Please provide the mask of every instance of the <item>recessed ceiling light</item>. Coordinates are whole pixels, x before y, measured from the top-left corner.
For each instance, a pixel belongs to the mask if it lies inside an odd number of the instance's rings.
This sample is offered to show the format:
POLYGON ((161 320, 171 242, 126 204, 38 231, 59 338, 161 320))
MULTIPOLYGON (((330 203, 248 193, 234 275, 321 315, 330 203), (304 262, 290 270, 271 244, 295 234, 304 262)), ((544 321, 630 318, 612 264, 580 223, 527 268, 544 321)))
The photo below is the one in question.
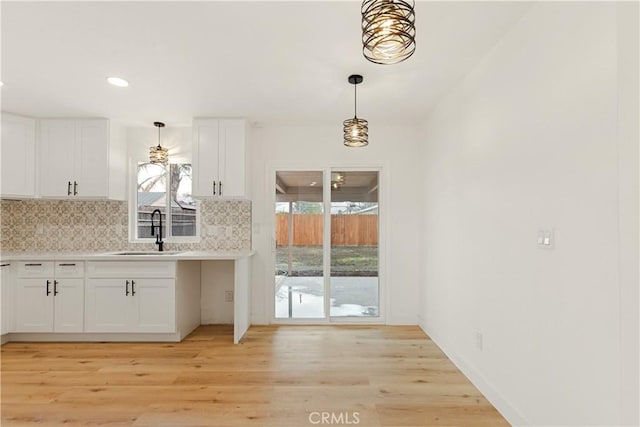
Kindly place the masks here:
POLYGON ((119 87, 126 87, 130 84, 127 80, 117 77, 108 77, 107 80, 110 84, 119 87))

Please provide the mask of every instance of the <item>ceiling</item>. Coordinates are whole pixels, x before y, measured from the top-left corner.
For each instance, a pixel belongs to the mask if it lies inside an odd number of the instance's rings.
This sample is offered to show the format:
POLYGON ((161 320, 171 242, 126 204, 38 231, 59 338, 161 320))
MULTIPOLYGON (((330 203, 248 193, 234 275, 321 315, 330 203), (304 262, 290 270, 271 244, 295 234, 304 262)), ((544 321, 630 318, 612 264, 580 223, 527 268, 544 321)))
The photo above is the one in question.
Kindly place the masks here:
POLYGON ((314 1, 113 2, 15 2, 1 1, 1 50, 2 110, 37 117, 107 117, 134 126, 151 126, 157 119, 171 125, 188 125, 193 117, 246 117, 255 126, 270 124, 322 125, 339 123, 353 115, 353 86, 347 82, 348 74, 357 73, 364 75, 364 82, 358 86, 358 116, 377 124, 415 124, 421 122, 442 96, 471 69, 526 11, 530 4, 519 2, 416 2, 417 50, 413 57, 397 65, 378 65, 367 62, 360 51, 360 1, 314 1), (129 88, 116 88, 106 83, 107 76, 120 76, 131 82, 129 88))
MULTIPOLYGON (((338 202, 350 201, 355 202, 378 202, 378 171, 331 171, 331 202, 338 202)), ((323 171, 277 171, 275 185, 276 201, 281 202, 305 201, 314 202, 323 202, 323 171)))

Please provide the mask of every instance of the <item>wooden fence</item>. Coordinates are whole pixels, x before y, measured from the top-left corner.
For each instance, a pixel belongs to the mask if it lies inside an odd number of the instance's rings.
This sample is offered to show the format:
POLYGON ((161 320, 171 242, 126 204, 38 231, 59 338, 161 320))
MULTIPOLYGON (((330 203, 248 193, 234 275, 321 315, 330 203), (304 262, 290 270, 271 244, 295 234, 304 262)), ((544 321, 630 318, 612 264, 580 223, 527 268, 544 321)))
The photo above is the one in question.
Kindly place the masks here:
MULTIPOLYGON (((378 215, 370 215, 331 215, 331 244, 337 246, 378 245, 378 215)), ((293 214, 293 246, 317 246, 322 245, 323 231, 323 214, 293 214)), ((289 241, 289 214, 276 214, 276 245, 281 246, 287 246, 289 241)))

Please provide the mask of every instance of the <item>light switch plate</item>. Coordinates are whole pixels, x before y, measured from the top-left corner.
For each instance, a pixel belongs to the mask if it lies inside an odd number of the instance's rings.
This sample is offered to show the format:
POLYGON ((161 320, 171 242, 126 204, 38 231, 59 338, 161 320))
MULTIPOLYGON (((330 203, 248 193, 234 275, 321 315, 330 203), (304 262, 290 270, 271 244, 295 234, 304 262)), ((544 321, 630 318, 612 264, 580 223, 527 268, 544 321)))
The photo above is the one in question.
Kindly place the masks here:
POLYGON ((554 239, 554 228, 539 228, 537 236, 537 247, 541 249, 552 249, 554 246, 555 237, 554 239))

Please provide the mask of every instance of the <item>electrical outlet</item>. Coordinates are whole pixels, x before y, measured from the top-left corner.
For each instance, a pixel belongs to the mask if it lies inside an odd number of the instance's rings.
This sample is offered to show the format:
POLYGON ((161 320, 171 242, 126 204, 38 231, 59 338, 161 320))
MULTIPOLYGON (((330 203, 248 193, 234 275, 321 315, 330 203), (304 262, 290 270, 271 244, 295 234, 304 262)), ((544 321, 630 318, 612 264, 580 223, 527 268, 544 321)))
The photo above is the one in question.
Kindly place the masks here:
POLYGON ((233 302, 234 298, 234 291, 230 290, 229 291, 225 291, 225 302, 233 302))
POLYGON ((477 331, 476 334, 476 347, 481 351, 483 351, 483 334, 481 331, 477 331))

